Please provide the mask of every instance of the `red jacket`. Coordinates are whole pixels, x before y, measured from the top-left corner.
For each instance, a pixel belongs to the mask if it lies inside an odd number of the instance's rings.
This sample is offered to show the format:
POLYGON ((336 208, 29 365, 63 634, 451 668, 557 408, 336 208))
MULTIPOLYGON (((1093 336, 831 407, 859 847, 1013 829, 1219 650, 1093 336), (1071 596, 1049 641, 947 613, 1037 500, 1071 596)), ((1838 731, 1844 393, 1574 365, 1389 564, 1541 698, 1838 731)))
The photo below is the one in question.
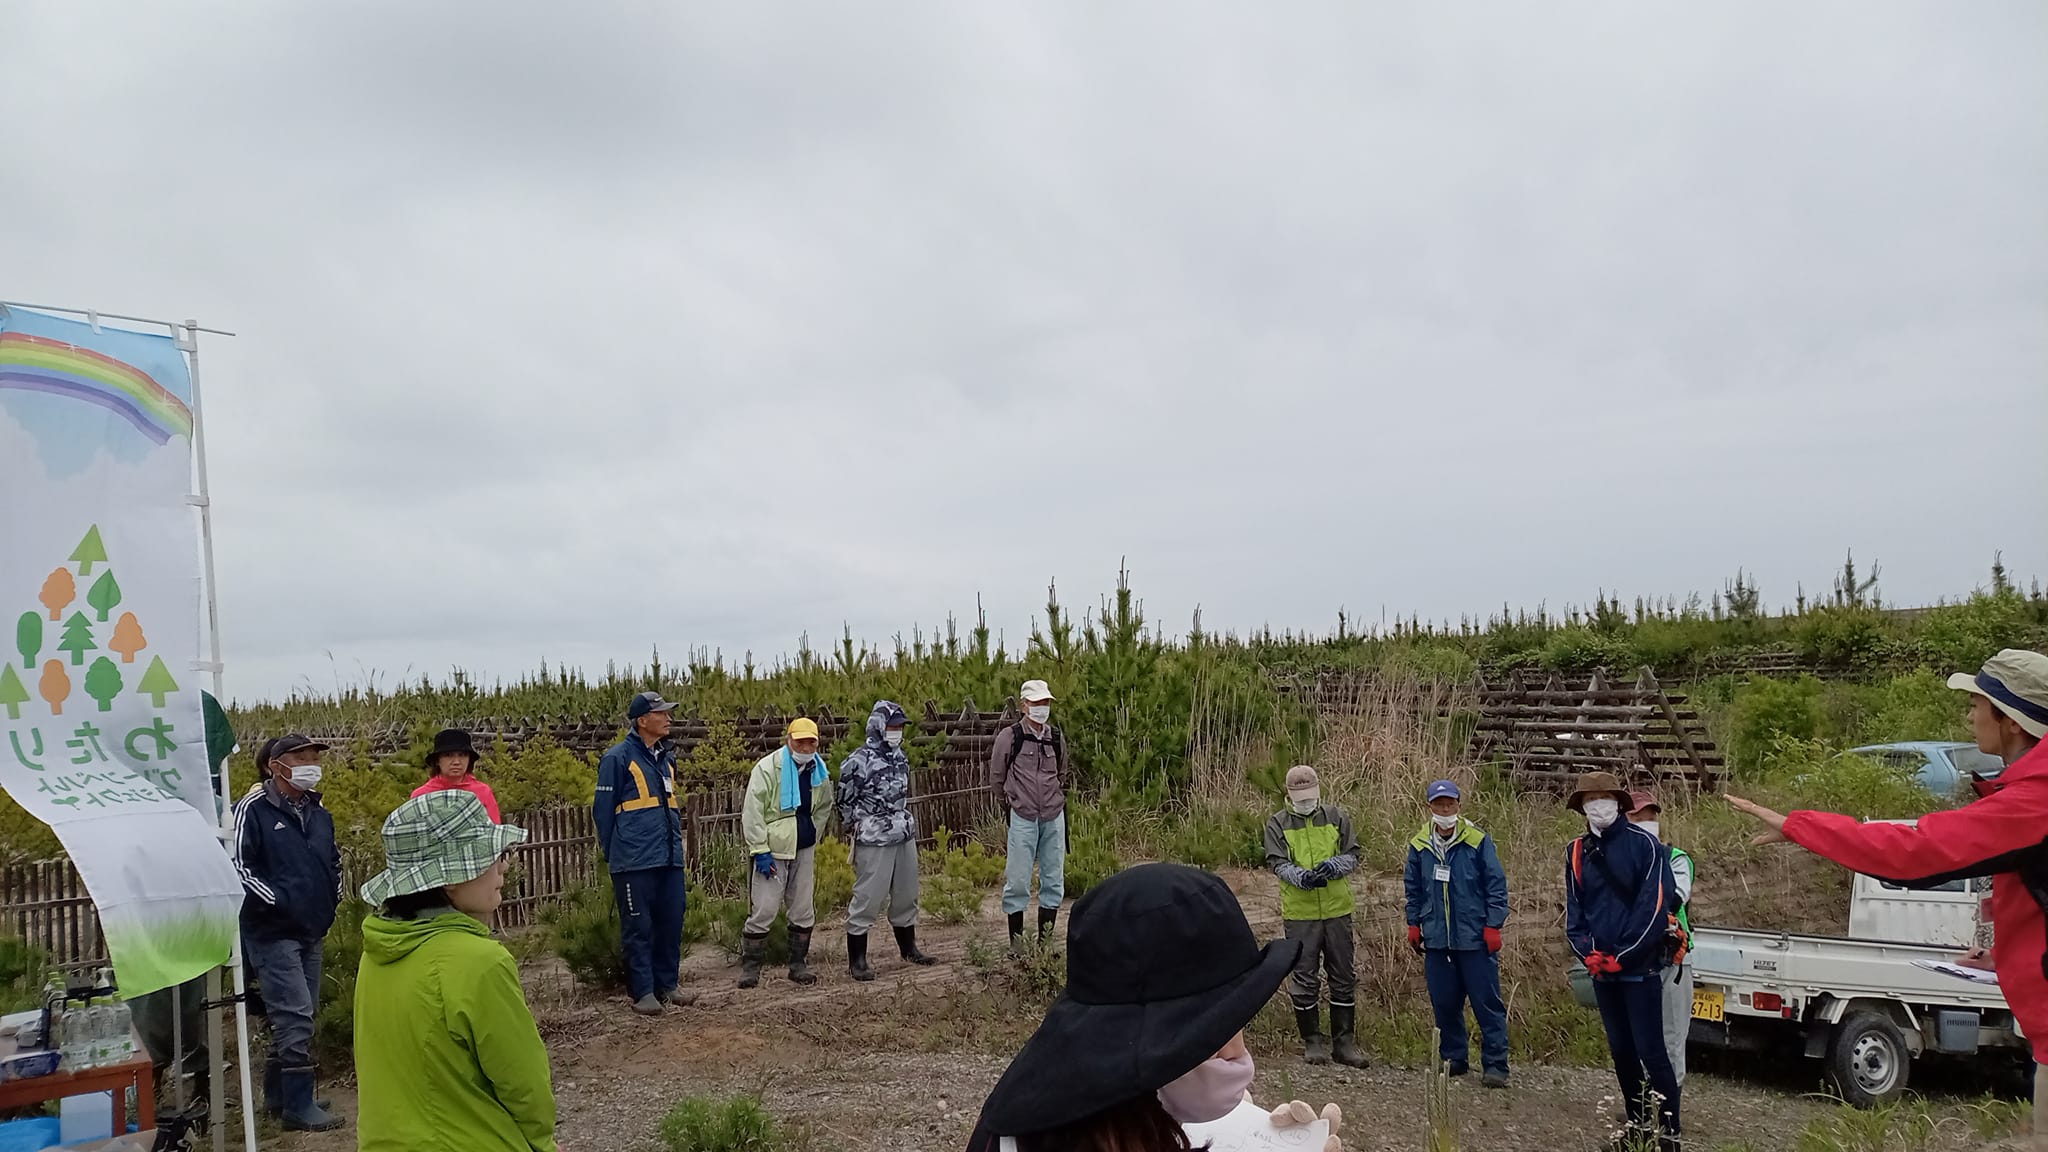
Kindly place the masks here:
POLYGON ((1992 902, 1995 931, 1993 959, 2006 1000, 2039 1061, 2048 1062, 2048 920, 2044 920, 2044 901, 2048 901, 2048 780, 2048 743, 2041 744, 2006 769, 1995 781, 1997 791, 1962 808, 1927 814, 1914 825, 1863 823, 1839 814, 1799 811, 1788 814, 1782 831, 1788 838, 1822 856, 1864 874, 1916 886, 1968 876, 1995 875, 1992 902))
POLYGON ((451 783, 444 777, 437 774, 411 794, 414 798, 439 791, 452 790, 462 790, 475 794, 486 810, 493 823, 503 823, 493 789, 471 775, 459 783, 451 783))

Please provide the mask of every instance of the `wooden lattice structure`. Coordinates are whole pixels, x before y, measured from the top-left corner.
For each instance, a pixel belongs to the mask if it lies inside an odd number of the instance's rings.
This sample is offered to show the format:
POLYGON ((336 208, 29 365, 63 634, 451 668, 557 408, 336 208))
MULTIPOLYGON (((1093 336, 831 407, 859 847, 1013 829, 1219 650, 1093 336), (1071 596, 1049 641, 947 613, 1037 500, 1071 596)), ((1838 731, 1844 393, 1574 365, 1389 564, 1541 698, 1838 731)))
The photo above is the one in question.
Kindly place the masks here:
POLYGON ((1504 763, 1519 788, 1564 792, 1582 771, 1609 771, 1634 784, 1655 784, 1716 791, 1724 774, 1724 760, 1683 693, 1667 692, 1647 667, 1632 681, 1611 682, 1603 668, 1588 676, 1568 678, 1555 673, 1539 678, 1518 670, 1504 683, 1481 676, 1474 685, 1478 717, 1468 751, 1474 760, 1504 763))

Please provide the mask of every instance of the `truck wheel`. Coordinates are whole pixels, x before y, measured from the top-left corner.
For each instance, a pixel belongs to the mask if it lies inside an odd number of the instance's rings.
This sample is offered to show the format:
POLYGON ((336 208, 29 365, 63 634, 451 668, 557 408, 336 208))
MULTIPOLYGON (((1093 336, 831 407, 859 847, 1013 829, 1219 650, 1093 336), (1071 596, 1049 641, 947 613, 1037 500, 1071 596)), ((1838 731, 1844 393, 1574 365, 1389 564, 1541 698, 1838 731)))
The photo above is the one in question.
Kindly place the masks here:
POLYGON ((1829 1078, 1843 1098, 1855 1107, 1868 1109, 1901 1095, 1908 1084, 1911 1055, 1903 1033, 1888 1016, 1873 1011, 1852 1012, 1838 1025, 1830 1048, 1828 1063, 1829 1078))

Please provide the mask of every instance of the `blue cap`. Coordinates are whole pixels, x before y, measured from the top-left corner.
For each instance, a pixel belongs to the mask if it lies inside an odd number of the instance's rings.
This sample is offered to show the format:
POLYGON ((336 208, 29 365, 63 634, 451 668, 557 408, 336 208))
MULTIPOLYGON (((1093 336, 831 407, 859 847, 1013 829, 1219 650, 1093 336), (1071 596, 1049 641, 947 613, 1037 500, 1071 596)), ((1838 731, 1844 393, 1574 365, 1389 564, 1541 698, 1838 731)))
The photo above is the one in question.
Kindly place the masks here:
POLYGON ((637 694, 630 702, 627 715, 629 720, 635 720, 653 712, 671 712, 677 706, 673 703, 665 701, 658 692, 648 691, 637 694))
POLYGON ((1453 781, 1446 779, 1441 779, 1430 783, 1427 792, 1427 800, 1432 802, 1441 798, 1462 799, 1461 791, 1453 781))

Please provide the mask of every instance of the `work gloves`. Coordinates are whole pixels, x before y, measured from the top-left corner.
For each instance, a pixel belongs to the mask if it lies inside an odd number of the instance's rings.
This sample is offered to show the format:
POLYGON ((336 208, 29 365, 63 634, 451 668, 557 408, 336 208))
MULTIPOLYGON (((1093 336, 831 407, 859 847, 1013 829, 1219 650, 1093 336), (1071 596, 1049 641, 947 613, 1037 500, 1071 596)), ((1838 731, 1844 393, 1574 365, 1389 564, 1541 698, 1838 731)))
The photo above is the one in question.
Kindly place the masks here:
POLYGON ((1342 1143, 1338 1136, 1343 1123, 1341 1110, 1335 1103, 1327 1104, 1319 1115, 1309 1105, 1301 1101, 1293 1101, 1271 1110, 1270 1119, 1274 1127, 1282 1130, 1313 1124, 1318 1118, 1329 1121, 1328 1136, 1320 1152, 1342 1152, 1342 1143))
POLYGON ((1482 934, 1486 949, 1491 954, 1496 954, 1501 950, 1503 943, 1501 929, 1493 927, 1484 927, 1482 934))
POLYGON ((1590 974, 1597 975, 1619 975, 1622 971, 1622 965, 1617 958, 1604 952, 1594 951, 1584 956, 1584 963, 1590 974))
POLYGON ((763 878, 773 879, 776 873, 776 865, 772 853, 765 852, 754 854, 752 858, 754 870, 763 878))

